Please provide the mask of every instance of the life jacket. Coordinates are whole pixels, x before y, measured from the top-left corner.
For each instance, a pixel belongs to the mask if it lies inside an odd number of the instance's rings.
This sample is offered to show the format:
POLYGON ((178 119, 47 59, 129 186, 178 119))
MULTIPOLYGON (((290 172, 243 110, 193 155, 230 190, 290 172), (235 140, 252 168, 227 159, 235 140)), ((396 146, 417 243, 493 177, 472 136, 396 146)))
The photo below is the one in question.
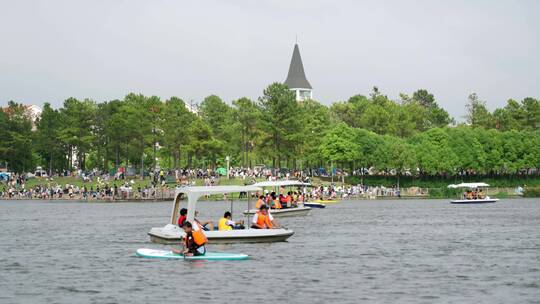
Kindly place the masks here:
POLYGON ((291 195, 287 195, 286 200, 287 203, 291 203, 292 201, 293 200, 291 195))
POLYGON ((257 213, 257 225, 262 226, 266 226, 267 229, 271 229, 273 226, 268 215, 263 215, 259 210, 257 213))
POLYGON ((223 231, 232 230, 233 228, 229 225, 227 225, 228 218, 221 218, 218 223, 218 230, 223 231))
POLYGON ((259 209, 263 203, 263 200, 262 199, 258 199, 255 206, 256 209, 259 209))
POLYGON ((274 199, 276 200, 273 200, 273 205, 271 206, 275 209, 281 209, 282 207, 282 206, 278 199, 274 199))
POLYGON ((197 225, 197 230, 194 226, 193 229, 192 233, 193 241, 199 246, 201 246, 207 243, 208 241, 203 231, 204 231, 202 226, 196 221, 195 220, 195 225, 197 225))

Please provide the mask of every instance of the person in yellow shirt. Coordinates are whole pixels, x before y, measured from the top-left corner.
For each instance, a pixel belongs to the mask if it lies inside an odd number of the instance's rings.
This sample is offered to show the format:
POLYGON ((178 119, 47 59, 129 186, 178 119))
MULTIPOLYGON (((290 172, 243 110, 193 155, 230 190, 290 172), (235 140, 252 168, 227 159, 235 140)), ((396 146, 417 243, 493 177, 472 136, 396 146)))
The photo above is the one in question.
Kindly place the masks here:
POLYGON ((242 229, 244 228, 243 223, 243 221, 237 221, 239 222, 232 221, 232 215, 229 211, 225 212, 223 218, 221 218, 218 222, 218 230, 221 231, 226 231, 236 229, 242 229))

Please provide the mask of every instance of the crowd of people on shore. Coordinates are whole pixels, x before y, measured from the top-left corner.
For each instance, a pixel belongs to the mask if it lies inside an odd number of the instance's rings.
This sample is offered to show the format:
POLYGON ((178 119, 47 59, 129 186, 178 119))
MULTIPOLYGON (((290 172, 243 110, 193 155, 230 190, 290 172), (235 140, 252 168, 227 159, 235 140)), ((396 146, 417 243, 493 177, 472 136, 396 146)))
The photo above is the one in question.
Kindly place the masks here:
MULTIPOLYGON (((179 169, 170 171, 160 170, 147 173, 151 181, 144 186, 138 186, 136 182, 137 177, 127 177, 125 171, 120 171, 115 174, 94 170, 87 172, 80 171, 69 172, 65 171, 50 177, 36 177, 25 174, 13 174, 0 181, 0 199, 64 199, 87 200, 120 200, 169 199, 173 197, 175 186, 189 186, 197 184, 208 186, 218 185, 223 174, 219 170, 201 169, 179 169), (80 180, 79 184, 59 184, 56 180, 62 177, 72 177, 80 180), (40 182, 31 187, 27 186, 29 178, 39 178, 40 182)), ((382 196, 401 196, 401 190, 397 187, 369 186, 361 184, 355 185, 345 185, 341 183, 305 188, 305 196, 310 199, 333 198, 370 198, 382 196)), ((316 170, 294 170, 259 168, 231 168, 228 175, 232 178, 242 179, 245 184, 251 184, 262 178, 269 180, 293 179, 309 183, 313 176, 326 174, 316 170)), ((421 190, 410 194, 414 195, 422 195, 421 190)))
POLYGON ((62 199, 85 200, 116 200, 139 199, 160 199, 171 198, 174 194, 174 186, 164 185, 160 185, 157 183, 152 183, 143 187, 140 186, 134 187, 134 180, 123 180, 115 177, 111 182, 106 176, 92 176, 88 174, 83 174, 78 176, 83 183, 82 185, 64 184, 59 184, 55 181, 59 176, 41 178, 40 183, 31 187, 27 186, 28 180, 28 176, 15 174, 8 179, 0 182, 0 199, 62 199), (93 183, 93 178, 96 178, 96 183, 93 183))

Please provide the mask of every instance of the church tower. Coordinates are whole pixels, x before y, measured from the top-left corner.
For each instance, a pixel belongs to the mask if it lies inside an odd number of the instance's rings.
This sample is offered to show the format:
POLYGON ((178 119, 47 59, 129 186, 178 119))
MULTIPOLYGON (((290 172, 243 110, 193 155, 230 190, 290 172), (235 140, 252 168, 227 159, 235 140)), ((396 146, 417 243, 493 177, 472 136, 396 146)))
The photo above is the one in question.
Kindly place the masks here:
POLYGON ((312 88, 310 84, 306 78, 301 57, 300 54, 298 45, 296 42, 293 52, 287 77, 285 83, 290 89, 296 93, 296 100, 301 101, 313 98, 312 92, 312 88))

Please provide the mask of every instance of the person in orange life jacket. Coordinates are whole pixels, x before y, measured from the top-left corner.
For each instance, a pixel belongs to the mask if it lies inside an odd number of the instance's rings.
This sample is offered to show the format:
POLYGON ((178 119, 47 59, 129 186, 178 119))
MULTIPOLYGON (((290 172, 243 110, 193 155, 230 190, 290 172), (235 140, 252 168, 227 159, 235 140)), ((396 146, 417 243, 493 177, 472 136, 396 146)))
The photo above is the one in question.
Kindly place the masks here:
POLYGON ((279 200, 275 195, 275 192, 271 199, 270 206, 271 209, 280 209, 282 208, 281 204, 279 200))
MULTIPOLYGON (((214 230, 214 226, 213 221, 209 220, 207 221, 199 221, 199 220, 195 218, 194 221, 199 224, 202 228, 202 229, 206 231, 210 231, 214 230)), ((195 214, 196 217, 197 215, 198 217, 199 213, 196 209, 195 214)))
POLYGON ((185 233, 184 240, 184 250, 172 249, 173 252, 177 254, 182 254, 186 256, 194 256, 203 255, 206 253, 205 244, 207 243, 207 239, 204 233, 202 228, 196 223, 194 227, 189 221, 186 221, 182 227, 185 233))
POLYGON ((290 190, 285 198, 286 203, 288 207, 292 207, 293 205, 293 199, 292 192, 291 193, 290 190))
POLYGON ((255 205, 255 208, 258 209, 264 204, 265 197, 262 195, 260 196, 259 197, 255 205))
POLYGON ((187 219, 187 210, 186 208, 182 208, 180 211, 180 217, 178 219, 178 226, 182 228, 185 223, 187 219))
POLYGON ((252 225, 251 228, 258 229, 264 229, 281 228, 268 211, 268 207, 266 205, 262 205, 259 210, 255 214, 252 221, 252 225))

